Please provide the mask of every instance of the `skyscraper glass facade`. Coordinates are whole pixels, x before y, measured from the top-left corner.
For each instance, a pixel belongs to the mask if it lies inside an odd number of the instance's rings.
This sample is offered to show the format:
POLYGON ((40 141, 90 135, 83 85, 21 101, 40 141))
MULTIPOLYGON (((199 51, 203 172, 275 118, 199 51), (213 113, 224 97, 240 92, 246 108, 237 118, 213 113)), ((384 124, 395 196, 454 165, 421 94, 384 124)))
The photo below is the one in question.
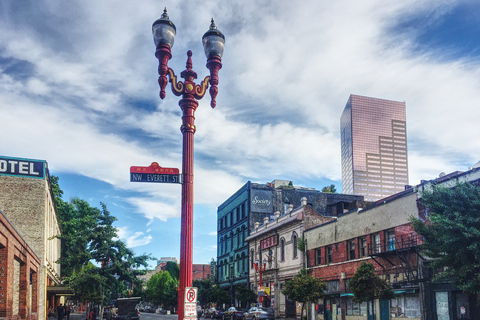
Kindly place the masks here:
POLYGON ((404 102, 400 102, 354 95, 350 96, 341 117, 342 186, 342 192, 347 194, 364 195, 366 201, 375 201, 403 190, 408 183, 407 139, 406 134, 406 107, 404 102))

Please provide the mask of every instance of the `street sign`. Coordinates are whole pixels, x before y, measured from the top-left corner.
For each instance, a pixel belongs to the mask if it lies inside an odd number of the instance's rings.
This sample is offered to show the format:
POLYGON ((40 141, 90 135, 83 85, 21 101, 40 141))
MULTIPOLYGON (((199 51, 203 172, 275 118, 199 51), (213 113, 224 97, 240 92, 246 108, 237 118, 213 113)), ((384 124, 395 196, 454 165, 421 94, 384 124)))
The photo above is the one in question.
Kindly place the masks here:
POLYGON ((182 183, 181 175, 178 168, 165 168, 161 167, 158 163, 154 162, 148 167, 134 166, 130 166, 130 182, 142 182, 165 183, 182 183))
POLYGON ((197 300, 197 295, 198 289, 195 287, 187 287, 185 288, 184 309, 184 315, 185 319, 190 320, 196 320, 197 316, 197 308, 196 304, 197 300))
POLYGON ((181 175, 177 174, 178 175, 170 174, 158 174, 136 173, 132 173, 131 171, 130 176, 130 181, 133 182, 143 182, 164 183, 181 183, 181 175))
POLYGON ((197 299, 197 288, 191 287, 185 289, 185 302, 192 303, 196 303, 197 299))

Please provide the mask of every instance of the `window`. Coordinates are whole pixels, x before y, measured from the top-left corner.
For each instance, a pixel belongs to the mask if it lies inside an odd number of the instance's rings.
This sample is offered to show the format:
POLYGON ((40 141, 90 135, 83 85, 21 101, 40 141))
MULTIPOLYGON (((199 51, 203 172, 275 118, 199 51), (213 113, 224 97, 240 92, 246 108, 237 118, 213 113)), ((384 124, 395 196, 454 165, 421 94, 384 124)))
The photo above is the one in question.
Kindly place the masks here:
POLYGON ((240 221, 240 207, 238 207, 234 210, 236 210, 236 216, 237 222, 240 221))
POLYGON ((346 303, 346 315, 349 316, 362 316, 366 315, 367 303, 365 302, 361 303, 357 303, 353 301, 352 297, 345 297, 346 303))
POLYGON ((292 237, 293 249, 293 258, 296 259, 298 255, 297 239, 297 235, 294 233, 292 237))
POLYGON ((317 248, 316 251, 316 265, 320 265, 322 264, 321 257, 321 248, 317 248))
POLYGON ((377 234, 372 234, 372 249, 373 253, 377 253, 381 252, 380 234, 376 233, 377 234))
POLYGON ((280 242, 281 257, 281 261, 285 261, 285 240, 283 237, 280 242))
POLYGON ((254 262, 255 258, 254 255, 254 251, 252 248, 250 251, 251 268, 252 270, 254 267, 254 262))
POLYGON ((347 247, 348 259, 351 260, 355 259, 355 240, 350 240, 348 241, 347 242, 347 247))
POLYGON ((326 246, 326 263, 332 263, 333 260, 332 255, 332 246, 328 246, 327 248, 326 246))
POLYGON ((359 239, 359 257, 363 257, 367 256, 367 239, 366 237, 362 237, 360 238, 359 239))
POLYGON ((395 250, 395 232, 392 228, 392 230, 387 230, 386 232, 387 250, 390 251, 395 250))

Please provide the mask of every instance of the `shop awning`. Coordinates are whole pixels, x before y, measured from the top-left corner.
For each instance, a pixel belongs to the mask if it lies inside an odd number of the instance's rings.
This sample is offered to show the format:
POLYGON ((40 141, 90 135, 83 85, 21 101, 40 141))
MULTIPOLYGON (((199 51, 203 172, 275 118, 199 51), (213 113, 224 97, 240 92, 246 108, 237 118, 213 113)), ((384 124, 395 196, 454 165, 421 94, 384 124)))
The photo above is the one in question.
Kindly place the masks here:
POLYGON ((415 293, 415 289, 406 289, 404 290, 394 290, 395 295, 396 294, 407 293, 415 293))
POLYGON ((47 286, 47 293, 49 293, 57 295, 73 295, 75 294, 73 290, 70 288, 63 286, 47 286))

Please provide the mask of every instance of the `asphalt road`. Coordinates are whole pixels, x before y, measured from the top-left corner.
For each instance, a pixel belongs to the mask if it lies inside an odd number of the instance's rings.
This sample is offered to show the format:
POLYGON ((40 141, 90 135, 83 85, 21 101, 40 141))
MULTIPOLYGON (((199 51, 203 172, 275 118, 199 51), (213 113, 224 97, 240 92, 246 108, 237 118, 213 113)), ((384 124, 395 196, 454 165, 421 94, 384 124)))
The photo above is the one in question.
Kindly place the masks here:
POLYGON ((178 319, 178 318, 177 314, 169 314, 171 315, 166 314, 154 313, 145 313, 141 312, 140 315, 140 320, 174 320, 178 319))
MULTIPOLYGON (((177 320, 178 316, 175 314, 171 315, 155 313, 145 313, 141 312, 140 315, 140 320, 177 320)), ((86 320, 86 314, 84 313, 72 313, 69 320, 86 320)), ((52 317, 48 319, 51 320, 57 320, 56 317, 52 317)), ((64 316, 63 320, 67 320, 64 316)))

